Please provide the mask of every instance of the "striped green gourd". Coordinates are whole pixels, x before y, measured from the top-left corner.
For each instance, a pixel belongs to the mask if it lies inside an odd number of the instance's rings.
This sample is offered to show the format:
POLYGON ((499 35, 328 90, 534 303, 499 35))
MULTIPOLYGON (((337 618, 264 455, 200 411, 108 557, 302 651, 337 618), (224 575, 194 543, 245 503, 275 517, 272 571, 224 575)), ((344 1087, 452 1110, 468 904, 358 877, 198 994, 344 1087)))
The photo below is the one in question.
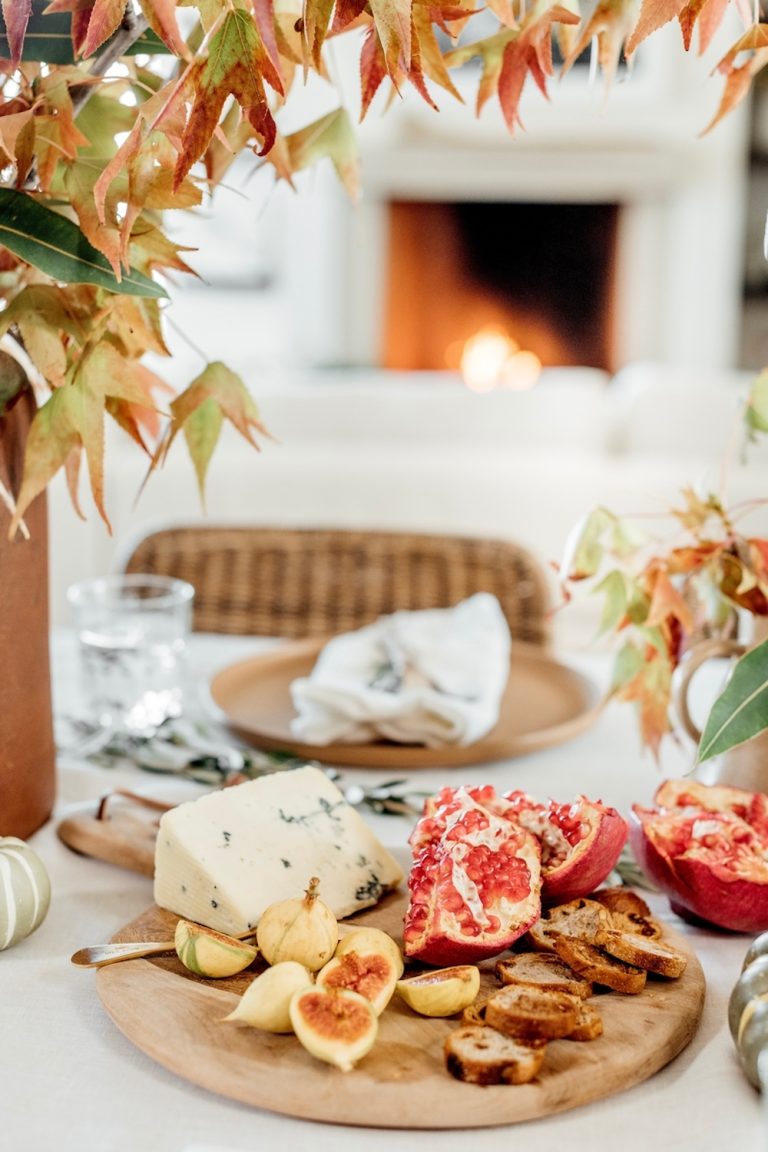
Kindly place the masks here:
POLYGON ((21 839, 14 837, 0 837, 0 950, 6 949, 33 933, 43 921, 48 911, 50 900, 50 881, 44 865, 36 853, 21 839))

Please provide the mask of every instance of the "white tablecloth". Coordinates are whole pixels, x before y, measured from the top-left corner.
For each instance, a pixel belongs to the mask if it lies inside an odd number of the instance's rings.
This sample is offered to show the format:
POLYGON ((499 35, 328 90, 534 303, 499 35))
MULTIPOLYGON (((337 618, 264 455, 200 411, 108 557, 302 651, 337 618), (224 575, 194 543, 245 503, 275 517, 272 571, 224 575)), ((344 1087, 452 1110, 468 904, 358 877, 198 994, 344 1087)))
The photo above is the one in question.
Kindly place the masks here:
MULTIPOLYGON (((52 907, 43 926, 30 939, 0 954, 0 1149, 4 1152, 47 1152, 55 1147, 87 1152, 235 1152, 304 1149, 338 1152, 393 1149, 399 1152, 495 1152, 528 1145, 540 1152, 618 1147, 627 1152, 725 1148, 746 1152, 768 1148, 768 1130, 759 1098, 740 1073, 726 1023, 726 1005, 750 939, 687 927, 670 914, 664 900, 652 897, 654 912, 687 935, 707 974, 707 994, 702 1023, 693 1041, 677 1059, 645 1083, 603 1101, 522 1125, 465 1131, 412 1131, 359 1129, 301 1121, 234 1103, 191 1085, 152 1061, 121 1035, 99 1003, 93 971, 73 968, 68 957, 81 945, 102 942, 152 902, 151 880, 72 853, 56 839, 55 821, 70 804, 91 800, 119 784, 162 791, 162 781, 132 769, 113 771, 62 760, 57 817, 31 839, 49 869, 53 887, 52 907)), ((487 782, 566 800, 580 790, 626 811, 633 801, 648 802, 661 776, 650 758, 640 754, 634 715, 626 706, 611 705, 589 731, 565 745, 505 763, 462 769, 418 771, 418 787, 436 788, 448 781, 487 782)), ((259 650, 259 641, 196 637, 192 655, 201 678, 231 660, 259 650)), ((54 685, 58 707, 69 707, 76 698, 76 675, 71 636, 55 636, 54 685)), ((402 847, 412 824, 408 818, 367 815, 383 842, 402 847)), ((348 770, 344 781, 372 783, 391 777, 392 773, 348 770)), ((672 776, 687 767, 685 755, 668 748, 663 772, 672 776)), ((599 672, 602 663, 580 658, 581 666, 599 672)))

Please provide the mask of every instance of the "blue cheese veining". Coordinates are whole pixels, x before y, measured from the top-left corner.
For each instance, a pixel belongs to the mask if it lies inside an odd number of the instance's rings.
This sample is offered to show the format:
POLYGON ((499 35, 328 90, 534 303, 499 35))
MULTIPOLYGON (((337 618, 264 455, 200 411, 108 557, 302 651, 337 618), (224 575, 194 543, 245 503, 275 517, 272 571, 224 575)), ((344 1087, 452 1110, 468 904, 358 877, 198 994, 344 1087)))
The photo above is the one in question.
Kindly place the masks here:
POLYGON ((356 811, 320 769, 308 767, 270 775, 182 804, 162 816, 156 843, 154 895, 157 904, 186 918, 227 933, 240 933, 255 925, 264 909, 274 901, 298 895, 312 876, 319 876, 321 897, 339 918, 375 904, 383 894, 403 881, 403 870, 356 811))

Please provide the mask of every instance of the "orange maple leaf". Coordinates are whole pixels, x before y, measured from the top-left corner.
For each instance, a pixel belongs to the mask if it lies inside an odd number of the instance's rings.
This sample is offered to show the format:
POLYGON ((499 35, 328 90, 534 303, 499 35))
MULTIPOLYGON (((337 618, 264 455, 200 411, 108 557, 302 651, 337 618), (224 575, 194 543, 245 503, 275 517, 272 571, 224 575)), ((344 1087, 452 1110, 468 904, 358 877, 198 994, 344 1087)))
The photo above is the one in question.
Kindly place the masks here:
POLYGON ((282 95, 283 89, 282 81, 266 51, 252 15, 240 8, 228 12, 210 44, 207 59, 196 63, 189 73, 194 90, 194 99, 181 141, 181 148, 174 174, 174 188, 180 185, 195 162, 201 158, 214 133, 227 97, 234 95, 254 130, 262 139, 261 156, 269 152, 275 140, 276 126, 265 94, 264 79, 282 95))
POLYGON ((738 556, 726 553, 721 557, 719 586, 722 593, 726 598, 755 615, 768 615, 768 601, 765 584, 761 585, 760 576, 738 556))
POLYGON ((497 91, 505 52, 508 46, 514 43, 520 34, 518 28, 506 28, 482 40, 450 51, 445 57, 446 64, 450 67, 460 67, 477 57, 481 60, 482 71, 477 90, 476 103, 476 114, 479 116, 488 99, 497 91))
POLYGON ((428 105, 438 111, 438 107, 431 96, 425 82, 425 74, 461 101, 461 96, 452 81, 436 38, 430 13, 421 6, 414 4, 412 11, 412 19, 411 60, 407 75, 410 81, 428 105))
POLYGON ((104 212, 99 213, 94 196, 94 173, 87 164, 76 164, 67 165, 64 175, 64 184, 72 204, 77 214, 81 229, 93 245, 107 257, 115 273, 119 278, 121 270, 120 258, 121 246, 120 231, 113 219, 107 222, 104 212))
POLYGON ((625 53, 628 58, 632 55, 640 43, 653 33, 678 16, 686 4, 686 0, 643 0, 637 23, 627 39, 625 46, 625 53))
MULTIPOLYGON (((364 39, 360 59, 361 93, 361 121, 365 115, 385 76, 389 76, 395 91, 399 91, 403 80, 408 80, 429 106, 437 110, 437 105, 429 91, 426 81, 431 80, 462 102, 462 97, 452 80, 446 64, 446 59, 437 39, 436 28, 455 39, 462 26, 476 10, 464 6, 461 0, 449 3, 426 0, 414 0, 411 10, 411 27, 407 61, 405 54, 387 59, 385 44, 375 23, 368 30, 364 39)), ((351 5, 343 19, 354 18, 355 8, 351 5)))
POLYGON ((667 558, 666 565, 667 570, 670 575, 682 575, 699 570, 722 550, 724 544, 712 541, 703 541, 694 545, 680 547, 671 550, 667 558))
POLYGON ((364 37, 360 57, 361 103, 360 119, 363 120, 377 91, 387 73, 387 68, 382 44, 377 34, 375 26, 371 25, 364 37))
POLYGON ((694 29, 698 22, 699 31, 699 56, 705 52, 721 23, 729 0, 692 0, 681 11, 678 16, 683 38, 684 48, 689 51, 694 29))
POLYGON ((397 87, 397 81, 402 72, 409 69, 411 57, 411 0, 369 0, 371 11, 378 36, 381 41, 388 73, 397 87))
POLYGON ((366 8, 367 0, 337 0, 335 5, 333 18, 330 31, 330 35, 336 35, 348 28, 360 17, 366 8))
POLYGON ((702 133, 703 136, 709 132, 747 96, 754 78, 768 63, 768 24, 757 24, 752 27, 735 43, 718 64, 716 70, 725 75, 726 81, 722 97, 716 113, 702 133), (747 50, 753 53, 741 66, 734 64, 738 56, 747 50))
POLYGON ((693 617, 690 607, 681 593, 673 584, 665 572, 661 570, 657 570, 651 579, 651 598, 647 617, 645 623, 649 627, 666 625, 672 619, 677 620, 684 631, 692 631, 694 624, 693 617))
POLYGON ((658 759, 661 740, 671 729, 669 712, 671 681, 669 669, 662 660, 656 650, 651 648, 647 655, 645 663, 641 670, 616 693, 616 698, 637 704, 642 743, 650 749, 654 757, 658 759))
POLYGON ((280 74, 280 60, 281 52, 278 43, 278 25, 275 14, 273 0, 253 0, 252 5, 253 16, 265 51, 271 62, 275 72, 280 74))
POLYGON ((92 0, 51 0, 45 10, 45 14, 71 12, 71 38, 75 56, 79 56, 86 38, 93 8, 92 0))
POLYGON ((636 7, 634 0, 601 0, 575 38, 563 66, 562 75, 566 73, 596 36, 598 45, 598 62, 607 84, 611 83, 615 75, 621 54, 623 44, 634 20, 636 7))
POLYGON ((519 35, 505 47, 498 81, 498 95, 503 114, 509 129, 513 133, 516 123, 522 124, 519 115, 519 105, 526 77, 530 74, 543 96, 548 99, 547 78, 553 74, 552 53, 552 25, 556 23, 577 24, 580 18, 561 6, 553 5, 541 14, 530 17, 521 27, 519 35))
MULTIPOLYGON (((119 27, 125 14, 126 0, 96 0, 90 8, 86 32, 79 45, 79 53, 84 57, 88 57, 100 47, 119 27)), ((81 14, 82 16, 82 6, 78 5, 81 14)))
POLYGON ((88 147, 90 142, 76 126, 73 106, 68 85, 68 76, 64 70, 58 70, 38 81, 43 98, 36 121, 36 156, 39 182, 42 190, 49 191, 59 162, 63 158, 75 160, 79 148, 88 147))
POLYGON ((186 60, 190 58, 190 52, 180 32, 176 18, 177 0, 140 0, 140 6, 150 28, 168 47, 175 54, 186 60))
POLYGON ((446 54, 446 63, 452 67, 461 66, 475 57, 480 57, 483 69, 477 92, 476 110, 479 114, 489 97, 496 91, 507 126, 511 132, 520 121, 518 110, 525 81, 530 73, 545 98, 547 94, 547 79, 553 73, 551 41, 552 25, 561 22, 569 25, 578 23, 578 16, 559 5, 548 7, 543 13, 529 15, 519 28, 506 28, 483 40, 454 50, 446 54))
POLYGON ((17 164, 18 158, 17 152, 20 143, 19 138, 22 133, 30 128, 34 131, 34 112, 31 108, 26 110, 6 115, 0 114, 0 151, 6 155, 8 164, 17 164))
POLYGON ((761 538, 747 538, 747 544, 752 556, 753 565, 762 578, 768 580, 768 540, 761 538))

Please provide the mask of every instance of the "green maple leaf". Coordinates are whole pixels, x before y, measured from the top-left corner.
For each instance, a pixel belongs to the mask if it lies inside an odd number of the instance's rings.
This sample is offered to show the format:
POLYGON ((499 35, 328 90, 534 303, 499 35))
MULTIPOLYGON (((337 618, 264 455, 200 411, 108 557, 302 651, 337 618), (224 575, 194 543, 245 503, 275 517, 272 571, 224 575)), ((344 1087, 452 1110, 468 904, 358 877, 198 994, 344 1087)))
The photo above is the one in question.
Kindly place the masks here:
POLYGON ((641 672, 644 662, 644 653, 635 643, 630 641, 623 645, 617 654, 613 665, 611 681, 611 691, 617 691, 635 678, 641 672))
POLYGON ((328 33, 332 14, 334 7, 334 0, 315 0, 315 2, 305 4, 304 11, 304 35, 316 68, 319 72, 322 67, 322 59, 321 55, 322 47, 328 33))
POLYGON ((605 555, 604 537, 615 528, 617 518, 605 508, 598 506, 589 511, 577 524, 570 534, 565 546, 563 559, 560 566, 563 577, 568 580, 580 580, 594 576, 598 571, 605 555))
POLYGON ((497 92, 506 48, 519 37, 519 29, 506 29, 475 43, 453 50, 445 55, 445 62, 448 67, 457 68, 476 58, 480 59, 482 66, 482 74, 478 87, 475 112, 479 115, 488 99, 497 92))
POLYGON ((595 593, 604 595, 605 599, 599 627, 599 634, 602 635, 614 631, 622 619, 626 616, 629 602, 629 590, 627 577, 618 570, 612 570, 594 589, 595 593))
POLYGON ((112 155, 115 149, 115 137, 120 133, 129 132, 134 122, 136 114, 135 109, 122 104, 111 96, 95 92, 79 112, 76 119, 77 128, 90 140, 90 147, 81 147, 78 151, 79 159, 103 159, 112 155))
POLYGON ((179 432, 183 432, 195 469, 202 500, 210 460, 219 438, 224 419, 229 420, 242 436, 255 448, 260 449, 253 432, 269 435, 259 418, 258 408, 241 378, 220 361, 209 363, 206 368, 171 404, 171 422, 153 459, 148 475, 165 460, 172 444, 179 432))
POLYGON ((313 165, 323 158, 330 159, 343 185, 353 200, 359 191, 359 176, 356 138, 347 111, 342 108, 338 108, 297 132, 285 137, 285 144, 289 153, 291 170, 297 171, 313 165))
POLYGON ((749 396, 746 417, 748 427, 754 431, 763 432, 768 432, 768 369, 761 372, 752 385, 749 396))
POLYGON ((62 467, 71 468, 73 459, 84 450, 88 465, 91 488, 96 507, 109 528, 109 523, 104 507, 104 417, 108 399, 119 400, 145 407, 154 405, 144 375, 138 365, 124 359, 113 345, 103 340, 83 356, 70 382, 56 389, 35 415, 28 437, 23 480, 9 534, 14 535, 28 507, 62 467))

